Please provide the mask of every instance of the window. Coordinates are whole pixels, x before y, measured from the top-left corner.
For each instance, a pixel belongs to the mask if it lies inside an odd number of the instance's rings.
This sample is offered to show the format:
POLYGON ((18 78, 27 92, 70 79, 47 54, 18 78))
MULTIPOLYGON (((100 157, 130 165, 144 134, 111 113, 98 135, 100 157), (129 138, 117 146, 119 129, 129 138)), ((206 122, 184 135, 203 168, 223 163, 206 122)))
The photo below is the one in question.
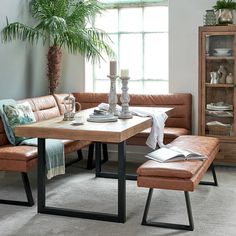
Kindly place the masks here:
MULTIPOLYGON (((144 93, 153 94, 168 93, 168 7, 162 3, 150 5, 145 4, 139 5, 125 3, 114 7, 107 9, 102 16, 96 19, 95 23, 97 27, 106 31, 110 36, 113 42, 113 48, 116 53, 118 66, 117 70, 119 75, 120 69, 129 69, 130 79, 128 85, 129 89, 129 93, 144 93)), ((101 92, 109 92, 110 83, 107 77, 109 73, 109 60, 105 61, 101 61, 100 65, 86 65, 86 91, 101 92)), ((121 91, 120 88, 121 84, 118 78, 117 83, 117 92, 121 91)))

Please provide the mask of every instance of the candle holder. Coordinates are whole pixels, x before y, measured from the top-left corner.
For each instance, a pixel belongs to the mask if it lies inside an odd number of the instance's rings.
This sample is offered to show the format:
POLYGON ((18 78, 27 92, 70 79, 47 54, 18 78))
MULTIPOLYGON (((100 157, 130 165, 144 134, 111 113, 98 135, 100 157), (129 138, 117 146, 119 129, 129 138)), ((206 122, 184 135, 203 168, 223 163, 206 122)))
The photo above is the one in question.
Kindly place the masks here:
POLYGON ((124 119, 129 119, 133 117, 130 111, 129 110, 129 104, 130 98, 128 92, 128 79, 129 81, 130 77, 120 77, 120 78, 122 82, 122 93, 120 99, 121 103, 121 107, 122 107, 121 111, 119 115, 119 118, 124 119))
POLYGON ((117 103, 116 85, 116 79, 119 77, 116 75, 109 75, 106 77, 110 78, 110 92, 108 96, 108 100, 109 106, 108 112, 116 116, 118 116, 118 111, 116 107, 117 103))

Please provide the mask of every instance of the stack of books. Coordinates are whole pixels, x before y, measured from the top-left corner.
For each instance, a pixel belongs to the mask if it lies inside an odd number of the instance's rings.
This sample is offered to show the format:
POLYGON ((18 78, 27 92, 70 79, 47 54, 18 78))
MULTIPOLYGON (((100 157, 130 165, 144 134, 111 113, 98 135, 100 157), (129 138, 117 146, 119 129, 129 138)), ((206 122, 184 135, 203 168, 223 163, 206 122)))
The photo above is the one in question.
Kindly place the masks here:
POLYGON ((89 115, 89 118, 88 116, 87 121, 92 122, 96 122, 100 123, 107 122, 113 122, 117 121, 118 117, 113 115, 108 112, 103 110, 95 109, 93 113, 89 115))

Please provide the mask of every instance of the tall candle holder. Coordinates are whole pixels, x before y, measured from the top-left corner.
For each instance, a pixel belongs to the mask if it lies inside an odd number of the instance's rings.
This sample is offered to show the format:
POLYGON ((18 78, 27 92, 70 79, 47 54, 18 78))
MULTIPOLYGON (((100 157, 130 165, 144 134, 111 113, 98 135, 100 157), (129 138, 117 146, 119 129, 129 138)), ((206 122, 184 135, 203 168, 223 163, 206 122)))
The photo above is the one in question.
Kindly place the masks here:
POLYGON ((114 75, 109 75, 106 77, 110 78, 110 92, 108 96, 109 109, 108 112, 116 116, 118 116, 118 111, 116 107, 117 103, 116 85, 116 79, 120 76, 114 75))
POLYGON ((121 111, 119 115, 119 118, 124 119, 129 119, 133 117, 130 111, 129 110, 129 104, 130 98, 128 92, 128 80, 131 78, 127 76, 128 77, 120 77, 120 78, 122 82, 122 93, 120 98, 122 110, 121 108, 121 111))

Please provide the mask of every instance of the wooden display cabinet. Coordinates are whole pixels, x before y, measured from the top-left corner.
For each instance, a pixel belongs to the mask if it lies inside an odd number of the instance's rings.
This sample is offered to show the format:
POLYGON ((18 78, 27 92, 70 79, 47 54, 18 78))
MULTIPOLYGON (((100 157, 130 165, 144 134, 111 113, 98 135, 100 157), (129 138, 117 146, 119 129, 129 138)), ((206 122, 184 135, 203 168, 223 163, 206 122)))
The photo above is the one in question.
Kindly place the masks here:
POLYGON ((235 109, 236 105, 236 95, 235 91, 236 75, 236 67, 235 63, 236 51, 236 26, 232 25, 230 26, 209 26, 199 27, 199 108, 199 120, 198 127, 199 135, 212 136, 220 138, 221 150, 217 158, 217 162, 228 163, 232 163, 236 164, 236 113, 235 109))

